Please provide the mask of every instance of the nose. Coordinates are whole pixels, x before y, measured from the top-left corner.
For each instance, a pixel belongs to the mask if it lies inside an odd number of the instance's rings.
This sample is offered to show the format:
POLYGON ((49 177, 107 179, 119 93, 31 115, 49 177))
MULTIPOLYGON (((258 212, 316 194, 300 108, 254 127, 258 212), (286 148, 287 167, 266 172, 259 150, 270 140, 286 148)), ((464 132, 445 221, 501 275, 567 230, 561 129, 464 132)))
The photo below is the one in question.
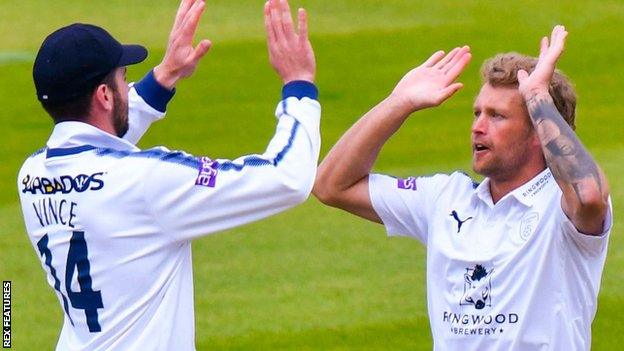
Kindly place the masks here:
POLYGON ((487 120, 486 115, 485 117, 483 113, 475 118, 472 124, 471 132, 474 134, 485 134, 487 130, 487 120))

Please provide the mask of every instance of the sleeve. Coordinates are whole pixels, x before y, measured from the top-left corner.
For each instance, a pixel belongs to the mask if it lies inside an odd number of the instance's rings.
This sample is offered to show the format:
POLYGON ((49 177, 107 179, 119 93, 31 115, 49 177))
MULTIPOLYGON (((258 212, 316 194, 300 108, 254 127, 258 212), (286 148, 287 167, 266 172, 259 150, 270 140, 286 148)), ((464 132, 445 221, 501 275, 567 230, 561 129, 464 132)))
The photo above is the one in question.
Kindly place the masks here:
POLYGON ((409 236, 417 239, 426 245, 428 237, 429 218, 442 189, 448 183, 450 176, 443 174, 439 174, 429 177, 410 177, 405 179, 372 173, 369 177, 369 191, 372 204, 374 209, 381 219, 387 231, 390 236, 409 236))
POLYGON ((598 256, 606 250, 609 236, 613 224, 612 211, 613 213, 611 198, 610 196, 608 201, 609 205, 603 226, 603 232, 599 235, 589 235, 579 232, 560 206, 559 207, 560 209, 558 215, 561 219, 561 224, 564 234, 568 236, 581 251, 591 256, 598 256))
POLYGON ((171 91, 161 86, 156 80, 152 70, 142 79, 136 83, 131 83, 128 95, 128 119, 129 129, 122 138, 132 143, 136 144, 145 133, 152 123, 163 118, 165 114, 167 104, 172 98, 175 93, 175 89, 171 91))
POLYGON ((144 192, 151 213, 169 240, 173 242, 185 241, 261 219, 280 212, 304 201, 309 196, 315 178, 320 146, 320 105, 316 100, 316 88, 311 83, 297 82, 288 84, 284 89, 284 98, 278 105, 276 112, 278 120, 276 131, 263 154, 246 156, 231 160, 196 157, 181 153, 168 153, 156 160, 152 169, 148 171, 144 192), (296 93, 305 93, 299 98, 296 93))

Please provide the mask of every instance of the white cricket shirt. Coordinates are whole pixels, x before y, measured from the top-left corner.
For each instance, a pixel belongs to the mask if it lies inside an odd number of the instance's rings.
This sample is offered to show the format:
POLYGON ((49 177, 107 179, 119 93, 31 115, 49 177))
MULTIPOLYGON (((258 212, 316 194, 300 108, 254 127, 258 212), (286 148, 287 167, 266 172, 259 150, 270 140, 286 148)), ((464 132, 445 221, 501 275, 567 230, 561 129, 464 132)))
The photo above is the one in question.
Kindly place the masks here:
MULTIPOLYGON (((264 154, 241 157, 233 161, 194 156, 160 147, 140 151, 134 144, 152 121, 163 114, 150 107, 134 88, 130 92, 130 140, 121 139, 81 122, 64 122, 56 125, 46 147, 26 160, 19 173, 18 184, 22 208, 28 234, 64 312, 64 322, 56 350, 195 350, 192 264, 190 240, 215 232, 254 221, 282 211, 305 200, 311 191, 316 172, 320 143, 319 128, 320 106, 316 99, 316 88, 308 82, 293 82, 283 88, 283 99, 277 106, 277 129, 264 154)), ((210 146, 210 133, 206 132, 206 145, 210 146)))
POLYGON ((402 179, 381 175, 370 175, 369 187, 372 203, 390 235, 403 235, 416 238, 427 246, 427 291, 428 309, 435 350, 589 350, 591 345, 591 324, 596 312, 597 299, 612 221, 611 206, 604 224, 604 233, 599 236, 584 235, 576 230, 561 208, 562 193, 550 171, 546 169, 527 183, 511 192, 494 205, 489 190, 489 179, 477 185, 466 175, 458 172, 448 175, 402 179))

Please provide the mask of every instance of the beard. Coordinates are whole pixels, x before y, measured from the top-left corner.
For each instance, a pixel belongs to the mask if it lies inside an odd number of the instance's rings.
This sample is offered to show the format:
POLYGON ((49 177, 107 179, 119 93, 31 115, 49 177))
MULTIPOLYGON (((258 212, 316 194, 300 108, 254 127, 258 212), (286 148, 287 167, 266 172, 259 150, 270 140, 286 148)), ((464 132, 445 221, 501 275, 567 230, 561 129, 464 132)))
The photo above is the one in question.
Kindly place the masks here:
POLYGON ((473 158, 473 170, 478 174, 500 181, 506 181, 514 178, 523 167, 530 162, 530 148, 528 142, 523 141, 527 139, 520 139, 524 140, 514 144, 503 154, 499 154, 500 150, 491 150, 492 153, 487 160, 483 160, 478 164, 473 158))
POLYGON ((123 99, 119 92, 115 89, 113 92, 114 99, 113 110, 113 126, 116 134, 120 139, 126 134, 129 128, 128 117, 128 104, 127 100, 123 99))

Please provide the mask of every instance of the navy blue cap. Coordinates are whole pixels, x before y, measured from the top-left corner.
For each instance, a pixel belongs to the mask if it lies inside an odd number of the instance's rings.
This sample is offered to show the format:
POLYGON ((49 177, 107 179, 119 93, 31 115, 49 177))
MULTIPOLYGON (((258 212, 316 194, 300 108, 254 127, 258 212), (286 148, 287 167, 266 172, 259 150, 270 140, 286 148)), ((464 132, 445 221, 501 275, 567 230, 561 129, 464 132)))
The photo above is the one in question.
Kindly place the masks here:
POLYGON ((94 25, 75 23, 55 31, 44 40, 35 60, 33 71, 33 77, 39 100, 43 102, 65 102, 82 96, 99 84, 106 75, 116 68, 138 63, 143 61, 147 56, 147 50, 141 45, 122 45, 105 30, 94 25))

